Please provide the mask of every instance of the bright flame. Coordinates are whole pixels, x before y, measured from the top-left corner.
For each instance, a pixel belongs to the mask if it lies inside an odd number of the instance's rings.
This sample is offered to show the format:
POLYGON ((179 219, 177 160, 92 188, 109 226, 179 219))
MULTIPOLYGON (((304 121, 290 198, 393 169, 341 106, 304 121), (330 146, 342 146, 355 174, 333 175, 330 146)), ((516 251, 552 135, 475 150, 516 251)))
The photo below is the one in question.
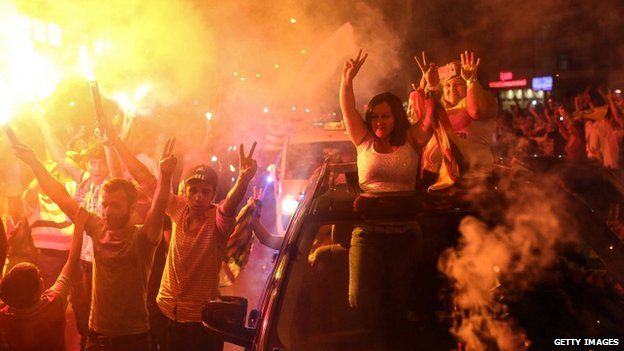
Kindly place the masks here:
POLYGON ((96 77, 94 72, 93 67, 88 50, 87 46, 86 45, 82 45, 81 47, 80 45, 80 62, 82 69, 84 75, 87 80, 92 81, 96 81, 96 77))
POLYGON ((206 112, 205 114, 205 118, 209 121, 212 120, 213 114, 210 112, 206 112))
MULTIPOLYGON (((49 96, 53 92, 61 78, 62 70, 56 66, 51 58, 35 45, 35 41, 42 42, 41 46, 50 45, 47 38, 52 35, 48 32, 48 27, 56 28, 54 33, 58 34, 58 26, 52 26, 26 16, 19 14, 12 4, 5 2, 0 2, 0 50, 2 54, 0 58, 0 75, 2 82, 0 89, 0 122, 7 122, 17 112, 28 105, 39 101, 49 96)), ((54 43, 58 44, 59 38, 56 34, 54 43)))

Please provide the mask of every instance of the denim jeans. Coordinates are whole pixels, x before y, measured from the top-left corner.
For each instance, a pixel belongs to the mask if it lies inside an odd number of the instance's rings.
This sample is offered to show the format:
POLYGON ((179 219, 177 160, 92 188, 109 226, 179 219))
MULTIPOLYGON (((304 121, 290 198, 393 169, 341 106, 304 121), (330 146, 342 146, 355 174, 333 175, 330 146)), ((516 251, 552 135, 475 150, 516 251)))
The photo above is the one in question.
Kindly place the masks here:
POLYGON ((353 231, 349 256, 349 302, 364 323, 366 328, 382 334, 385 339, 405 321, 407 302, 410 291, 410 286, 414 281, 413 277, 416 271, 416 266, 422 254, 422 237, 420 229, 415 225, 402 232, 392 231, 388 232, 374 231, 368 228, 357 228, 353 231))

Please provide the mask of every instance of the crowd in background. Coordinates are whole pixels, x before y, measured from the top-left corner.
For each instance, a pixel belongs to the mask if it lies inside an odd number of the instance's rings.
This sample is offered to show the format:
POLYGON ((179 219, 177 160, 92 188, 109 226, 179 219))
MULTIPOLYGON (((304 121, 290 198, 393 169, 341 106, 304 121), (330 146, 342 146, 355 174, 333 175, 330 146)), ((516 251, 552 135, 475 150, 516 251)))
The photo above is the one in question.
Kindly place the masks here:
POLYGON ((619 91, 588 87, 569 101, 557 101, 552 97, 548 97, 544 104, 539 103, 535 100, 522 103, 517 101, 510 111, 500 110, 497 131, 495 136, 494 151, 499 158, 508 160, 514 157, 555 157, 578 161, 591 161, 619 174, 624 162, 624 156, 621 152, 624 133, 624 119, 623 115, 624 99, 619 91))

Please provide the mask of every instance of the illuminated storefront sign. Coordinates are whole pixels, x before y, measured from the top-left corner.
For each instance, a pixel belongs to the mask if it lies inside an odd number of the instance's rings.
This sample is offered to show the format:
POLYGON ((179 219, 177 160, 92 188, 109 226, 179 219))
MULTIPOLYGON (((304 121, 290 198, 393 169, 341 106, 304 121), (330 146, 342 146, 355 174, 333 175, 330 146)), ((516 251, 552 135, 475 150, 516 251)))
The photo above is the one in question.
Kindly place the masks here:
POLYGON ((543 76, 541 77, 534 77, 532 80, 532 89, 535 91, 552 91, 553 87, 553 77, 551 76, 543 76))
POLYGON ((499 81, 491 82, 489 83, 489 87, 492 88, 500 88, 521 87, 525 87, 527 84, 527 79, 520 79, 518 80, 499 81))

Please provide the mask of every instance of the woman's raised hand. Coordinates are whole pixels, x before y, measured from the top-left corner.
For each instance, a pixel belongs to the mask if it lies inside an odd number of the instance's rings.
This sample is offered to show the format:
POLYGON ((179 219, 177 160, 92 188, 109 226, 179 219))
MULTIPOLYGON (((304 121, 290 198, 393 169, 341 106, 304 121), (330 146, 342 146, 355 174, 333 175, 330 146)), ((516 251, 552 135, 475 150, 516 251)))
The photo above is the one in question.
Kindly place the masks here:
POLYGON ((420 85, 421 89, 426 87, 424 86, 435 87, 439 84, 439 77, 436 65, 435 63, 429 62, 424 51, 421 53, 422 61, 419 60, 418 56, 413 56, 422 74, 420 85))
POLYGON ((366 52, 362 57, 362 50, 360 49, 356 57, 348 60, 345 64, 343 71, 343 79, 350 81, 352 81, 358 73, 360 69, 366 60, 368 56, 366 52))
POLYGON ((465 52, 460 54, 461 68, 461 75, 463 79, 467 81, 476 78, 477 71, 480 64, 480 58, 475 58, 474 52, 465 51, 465 52))

